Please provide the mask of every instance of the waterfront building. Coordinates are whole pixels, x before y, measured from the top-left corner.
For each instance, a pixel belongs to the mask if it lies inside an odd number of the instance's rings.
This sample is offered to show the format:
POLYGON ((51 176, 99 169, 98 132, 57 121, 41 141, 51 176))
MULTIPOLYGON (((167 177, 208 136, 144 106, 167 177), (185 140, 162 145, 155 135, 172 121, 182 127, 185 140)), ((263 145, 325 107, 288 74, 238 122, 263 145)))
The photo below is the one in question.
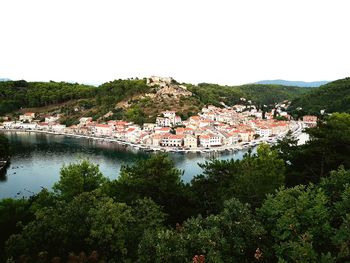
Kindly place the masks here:
POLYGON ((95 135, 98 136, 104 137, 108 136, 106 137, 112 136, 113 129, 112 126, 110 126, 106 124, 96 124, 94 125, 95 131, 95 135))
POLYGON ((19 120, 23 122, 32 122, 32 121, 35 117, 35 113, 31 112, 28 112, 24 113, 25 114, 19 116, 19 120))
POLYGON ((161 146, 170 147, 181 147, 183 143, 184 136, 182 135, 168 134, 164 134, 162 138, 161 145, 161 146))
POLYGON ((197 137, 193 135, 188 134, 184 136, 184 147, 187 148, 191 148, 191 149, 199 147, 198 146, 198 142, 197 137))

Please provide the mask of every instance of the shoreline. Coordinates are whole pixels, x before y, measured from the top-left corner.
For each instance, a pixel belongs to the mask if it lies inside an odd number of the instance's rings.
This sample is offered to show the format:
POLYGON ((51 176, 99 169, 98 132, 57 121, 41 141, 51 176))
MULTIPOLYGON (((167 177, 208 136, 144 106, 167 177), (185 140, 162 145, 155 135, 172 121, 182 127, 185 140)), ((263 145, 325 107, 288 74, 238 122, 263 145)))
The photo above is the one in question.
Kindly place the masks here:
MULTIPOLYGON (((262 143, 266 143, 271 145, 276 143, 277 139, 285 136, 285 134, 272 137, 265 138, 248 142, 243 142, 233 145, 227 145, 207 148, 199 147, 191 149, 184 149, 177 147, 173 147, 153 146, 135 143, 125 141, 114 138, 104 137, 99 137, 88 135, 75 134, 61 133, 56 132, 39 130, 19 129, 6 129, 0 128, 0 131, 17 132, 22 132, 54 135, 63 136, 74 138, 80 138, 99 141, 103 141, 112 143, 116 143, 120 145, 132 147, 134 149, 149 153, 152 152, 160 152, 183 153, 201 153, 199 154, 208 153, 225 153, 233 152, 250 149, 255 147, 262 143)), ((293 134, 297 132, 302 131, 297 129, 293 134)))

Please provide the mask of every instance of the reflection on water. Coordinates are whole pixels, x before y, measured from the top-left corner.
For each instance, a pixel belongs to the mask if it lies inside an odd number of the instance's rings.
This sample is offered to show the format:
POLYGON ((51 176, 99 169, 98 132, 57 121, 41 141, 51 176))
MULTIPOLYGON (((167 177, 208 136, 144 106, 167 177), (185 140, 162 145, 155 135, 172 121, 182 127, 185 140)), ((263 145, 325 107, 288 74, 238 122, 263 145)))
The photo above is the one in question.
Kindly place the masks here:
MULTIPOLYGON (((99 165, 102 173, 106 176, 112 179, 117 178, 121 166, 125 164, 131 164, 138 160, 146 158, 150 154, 137 151, 130 147, 121 145, 114 143, 78 138, 72 138, 63 136, 21 132, 3 132, 10 141, 11 149, 11 162, 8 168, 5 176, 0 177, 0 198, 9 197, 19 197, 28 196, 39 191, 44 187, 49 189, 59 178, 59 172, 62 166, 86 158, 99 165)), ((242 158, 244 152, 238 152, 234 154, 223 155, 216 153, 201 155, 197 153, 183 154, 171 154, 169 155, 179 169, 184 170, 183 180, 189 182, 193 176, 198 174, 202 171, 198 164, 203 162, 212 158, 228 159, 233 158, 242 158)))

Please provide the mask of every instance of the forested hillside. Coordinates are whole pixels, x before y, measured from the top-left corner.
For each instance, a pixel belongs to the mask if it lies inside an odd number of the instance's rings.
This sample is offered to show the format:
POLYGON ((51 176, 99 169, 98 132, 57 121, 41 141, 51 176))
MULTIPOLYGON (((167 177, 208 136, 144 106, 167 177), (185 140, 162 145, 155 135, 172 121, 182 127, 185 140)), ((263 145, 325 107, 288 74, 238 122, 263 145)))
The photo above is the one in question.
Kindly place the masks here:
POLYGON ((325 109, 327 113, 338 112, 350 112, 350 78, 345 78, 331 82, 320 87, 311 90, 307 93, 302 95, 294 100, 291 105, 291 109, 294 113, 298 113, 298 108, 302 108, 299 114, 319 114, 321 110, 325 109))
POLYGON ((329 83, 331 81, 314 81, 310 82, 298 81, 289 81, 287 80, 278 79, 274 80, 264 80, 256 82, 256 84, 272 84, 288 86, 308 87, 318 87, 325 84, 329 83))
POLYGON ((8 81, 0 82, 0 114, 16 111, 23 107, 38 107, 65 102, 67 101, 85 98, 92 98, 96 93, 96 88, 91 86, 61 82, 27 82, 23 80, 18 81, 8 81))
POLYGON ((197 113, 205 104, 211 104, 218 105, 223 102, 230 106, 240 102, 241 97, 260 105, 264 104, 271 105, 286 99, 290 100, 308 91, 304 88, 280 86, 281 85, 261 85, 253 84, 238 86, 223 86, 203 83, 198 85, 184 84, 193 95, 188 97, 182 97, 177 101, 172 96, 152 98, 143 95, 154 92, 154 89, 146 84, 146 79, 127 79, 125 80, 116 80, 102 84, 98 87, 74 83, 58 82, 27 82, 23 80, 17 81, 8 81, 0 82, 0 115, 11 113, 18 113, 27 110, 45 114, 54 112, 63 114, 62 122, 69 125, 82 116, 91 116, 95 119, 101 118, 110 111, 114 114, 113 118, 119 118, 129 120, 141 124, 146 121, 154 121, 155 117, 162 111, 170 109, 177 111, 181 117, 186 118, 197 113), (120 104, 127 105, 127 107, 121 107, 120 104))
POLYGON ((264 104, 269 105, 285 100, 290 100, 296 97, 301 94, 308 92, 307 88, 294 87, 278 85, 253 84, 249 84, 238 86, 223 86, 215 84, 201 83, 195 86, 193 85, 188 85, 190 90, 199 97, 202 102, 206 104, 217 104, 222 101, 229 105, 240 102, 240 98, 245 98, 248 100, 252 100, 254 104, 264 104))

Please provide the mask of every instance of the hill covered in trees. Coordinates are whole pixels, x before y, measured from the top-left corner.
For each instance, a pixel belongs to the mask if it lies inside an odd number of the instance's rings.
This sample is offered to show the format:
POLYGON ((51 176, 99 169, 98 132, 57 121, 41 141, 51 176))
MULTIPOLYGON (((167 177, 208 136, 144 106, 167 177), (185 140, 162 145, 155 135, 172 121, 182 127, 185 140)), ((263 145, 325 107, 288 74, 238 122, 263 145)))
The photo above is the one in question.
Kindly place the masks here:
POLYGON ((308 87, 318 87, 322 85, 326 84, 331 81, 314 81, 310 82, 300 81, 293 81, 278 79, 274 80, 264 80, 256 82, 256 84, 271 84, 289 86, 308 87))
POLYGON ((291 105, 291 109, 294 113, 298 113, 298 108, 303 108, 300 110, 300 114, 319 114, 321 110, 325 109, 327 113, 338 112, 350 112, 350 78, 345 78, 328 83, 318 88, 313 89, 309 92, 304 94, 293 100, 291 105))
POLYGON ((0 115, 12 113, 16 115, 24 111, 32 111, 44 114, 49 113, 59 113, 63 114, 62 122, 68 125, 72 124, 81 116, 91 116, 95 119, 102 118, 108 113, 112 113, 114 118, 119 118, 141 123, 148 121, 154 121, 155 117, 162 111, 171 109, 177 111, 179 115, 185 118, 195 114, 206 104, 218 105, 223 102, 230 106, 240 102, 240 98, 245 98, 256 104, 265 104, 270 105, 286 99, 290 100, 301 94, 306 93, 307 89, 295 87, 289 87, 277 85, 265 85, 251 84, 239 86, 225 86, 203 83, 198 85, 184 84, 188 90, 192 92, 192 96, 183 96, 176 100, 172 97, 147 97, 145 94, 154 92, 154 88, 146 84, 146 79, 128 79, 124 80, 116 80, 102 84, 98 87, 75 83, 57 82, 27 82, 23 80, 17 81, 6 81, 0 82, 0 115), (127 105, 127 107, 120 107, 120 105, 127 105))
POLYGON ((329 117, 317 127, 307 130, 312 139, 301 146, 289 136, 272 148, 268 145, 261 145, 255 154, 247 153, 242 160, 210 160, 202 165, 203 173, 195 177, 190 184, 185 184, 181 179, 182 174, 164 154, 157 154, 131 165, 122 166, 119 178, 110 180, 103 176, 97 165, 84 161, 61 167, 61 177, 50 192, 46 189, 28 199, 4 199, 0 201, 0 262, 111 262, 171 262, 175 263, 190 262, 328 262, 348 262, 350 258, 350 158, 350 114, 336 113, 329 117))
POLYGON ((273 105, 278 102, 285 100, 290 100, 309 91, 307 88, 302 88, 298 87, 277 85, 261 84, 249 84, 238 86, 222 86, 217 84, 201 83, 197 85, 189 85, 189 90, 199 97, 200 101, 206 104, 217 104, 223 101, 228 105, 232 105, 236 103, 241 103, 240 98, 244 98, 252 101, 256 105, 273 105))

